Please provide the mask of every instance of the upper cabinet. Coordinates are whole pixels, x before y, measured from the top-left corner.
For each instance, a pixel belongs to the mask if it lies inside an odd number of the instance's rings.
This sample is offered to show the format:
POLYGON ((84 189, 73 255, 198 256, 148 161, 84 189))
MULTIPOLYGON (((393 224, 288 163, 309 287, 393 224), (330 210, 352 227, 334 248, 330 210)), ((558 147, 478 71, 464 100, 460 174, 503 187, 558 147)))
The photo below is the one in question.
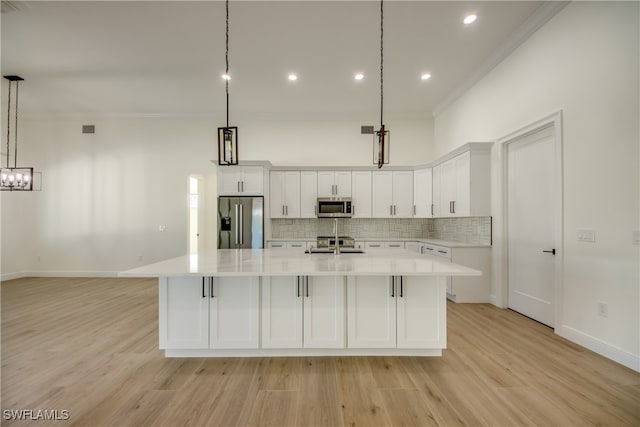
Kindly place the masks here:
POLYGON ((353 171, 351 180, 352 184, 352 200, 353 218, 371 218, 372 214, 372 171, 353 171))
POLYGON ((317 174, 318 183, 317 192, 317 197, 352 197, 351 180, 351 171, 318 171, 317 174))
POLYGON ((489 216, 491 212, 490 184, 491 148, 491 143, 471 143, 464 146, 465 151, 436 165, 433 169, 433 217, 441 217, 489 216))
POLYGON ((429 218, 433 216, 432 191, 432 168, 424 168, 422 169, 416 169, 414 172, 413 196, 414 204, 414 218, 429 218))
POLYGON ((218 169, 218 194, 222 196, 236 195, 257 196, 264 194, 264 168, 261 166, 220 166, 218 169))
POLYGON ((300 201, 301 193, 300 178, 301 176, 299 171, 272 171, 270 174, 270 210, 271 218, 300 218, 300 201))
POLYGON ((300 171, 300 218, 316 218, 317 214, 317 191, 318 173, 315 171, 300 171))
POLYGON ((380 172, 373 172, 372 218, 409 218, 413 217, 413 171, 384 171, 380 172))

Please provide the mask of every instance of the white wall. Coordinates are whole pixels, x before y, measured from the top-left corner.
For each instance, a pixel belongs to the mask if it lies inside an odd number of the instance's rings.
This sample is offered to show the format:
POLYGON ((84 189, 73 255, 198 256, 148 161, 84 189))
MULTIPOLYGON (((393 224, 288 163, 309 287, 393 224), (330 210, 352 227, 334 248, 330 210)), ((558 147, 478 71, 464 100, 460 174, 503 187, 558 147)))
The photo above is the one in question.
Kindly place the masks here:
POLYGON ((556 327, 558 333, 640 371, 640 300, 639 245, 632 245, 632 230, 639 230, 640 161, 639 110, 639 4, 635 2, 575 2, 570 4, 482 80, 435 119, 435 151, 438 156, 468 141, 495 140, 559 110, 563 113, 564 246, 562 317, 556 327), (594 229, 597 239, 595 243, 576 242, 576 229, 594 229), (597 316, 597 304, 600 300, 609 303, 608 318, 597 316))
MULTIPOLYGON (((214 248, 216 168, 213 162, 217 155, 217 123, 209 118, 148 118, 103 120, 22 119, 20 125, 20 159, 43 173, 42 192, 2 194, 2 279, 26 275, 110 275, 122 270, 186 253, 188 245, 188 175, 205 174, 205 192, 208 197, 205 248, 214 248), (96 135, 82 135, 82 124, 96 124, 96 135), (166 232, 158 231, 160 225, 166 225, 166 232)), ((240 160, 267 160, 275 164, 326 165, 369 165, 372 160, 372 135, 360 135, 360 120, 299 120, 260 117, 239 122, 240 160)), ((423 163, 429 159, 433 133, 431 120, 391 120, 392 139, 391 164, 396 165, 423 163)))

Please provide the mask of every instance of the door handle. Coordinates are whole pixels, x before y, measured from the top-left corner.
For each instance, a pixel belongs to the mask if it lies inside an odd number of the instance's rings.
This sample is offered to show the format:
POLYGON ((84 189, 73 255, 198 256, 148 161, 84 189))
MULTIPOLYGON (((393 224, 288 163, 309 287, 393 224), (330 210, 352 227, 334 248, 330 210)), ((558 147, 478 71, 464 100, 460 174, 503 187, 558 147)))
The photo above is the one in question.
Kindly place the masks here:
POLYGON ((400 276, 400 298, 403 298, 403 276, 400 276))
POLYGON ((556 254, 556 249, 554 248, 551 250, 544 250, 541 252, 546 253, 550 253, 554 255, 556 254))

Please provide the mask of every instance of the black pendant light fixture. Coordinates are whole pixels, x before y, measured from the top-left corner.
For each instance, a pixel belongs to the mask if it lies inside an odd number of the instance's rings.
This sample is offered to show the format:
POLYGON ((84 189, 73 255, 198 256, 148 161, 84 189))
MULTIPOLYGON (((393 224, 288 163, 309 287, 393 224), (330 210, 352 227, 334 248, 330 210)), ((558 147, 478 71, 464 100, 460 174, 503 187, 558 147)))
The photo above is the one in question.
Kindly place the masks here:
POLYGON ((6 153, 6 167, 0 168, 0 190, 5 191, 33 191, 33 167, 17 167, 17 153, 18 143, 17 139, 18 121, 18 93, 19 83, 25 79, 15 75, 9 75, 3 77, 9 81, 8 98, 7 126, 6 153), (11 121, 11 91, 12 85, 15 85, 15 119, 13 161, 13 167, 10 166, 11 151, 10 147, 11 121))
POLYGON ((229 69, 229 0, 226 0, 226 28, 225 57, 226 69, 223 77, 225 80, 226 104, 226 127, 218 127, 218 165, 238 165, 238 127, 229 127, 229 82, 230 78, 229 69))
POLYGON ((382 168, 383 165, 389 163, 389 155, 390 131, 385 128, 383 117, 383 90, 384 86, 383 73, 384 69, 383 67, 384 61, 383 50, 384 46, 383 42, 384 32, 383 30, 384 18, 383 0, 381 0, 380 3, 380 129, 374 132, 373 151, 373 163, 377 164, 378 168, 382 168))

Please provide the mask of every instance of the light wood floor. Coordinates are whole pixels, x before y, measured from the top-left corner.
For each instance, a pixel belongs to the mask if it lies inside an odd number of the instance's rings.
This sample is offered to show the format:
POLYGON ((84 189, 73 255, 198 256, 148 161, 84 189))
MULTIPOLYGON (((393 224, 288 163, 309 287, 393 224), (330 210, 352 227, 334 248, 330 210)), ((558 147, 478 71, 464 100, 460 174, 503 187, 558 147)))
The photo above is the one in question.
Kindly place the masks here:
MULTIPOLYGON (((448 348, 442 358, 390 357, 169 359, 157 349, 157 281, 144 279, 75 279, 40 278, 9 281, 1 284, 2 314, 2 351, 1 409, 69 410, 69 421, 32 421, 31 425, 126 426, 164 425, 168 426, 261 425, 284 426, 379 426, 468 425, 507 426, 640 425, 640 375, 554 335, 550 329, 513 312, 488 305, 448 305, 448 348)), ((29 425, 28 421, 2 421, 3 425, 29 425)))

